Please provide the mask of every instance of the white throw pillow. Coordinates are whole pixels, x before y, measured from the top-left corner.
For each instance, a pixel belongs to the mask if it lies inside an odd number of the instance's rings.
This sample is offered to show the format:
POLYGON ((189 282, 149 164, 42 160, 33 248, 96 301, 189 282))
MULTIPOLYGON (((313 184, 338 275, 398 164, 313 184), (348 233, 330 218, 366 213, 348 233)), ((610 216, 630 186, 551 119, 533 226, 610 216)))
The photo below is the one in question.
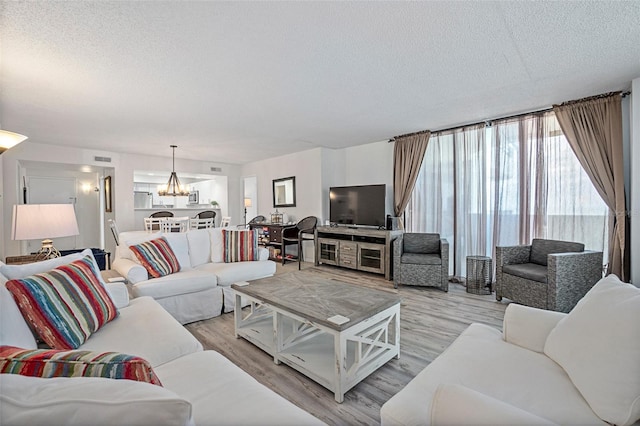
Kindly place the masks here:
POLYGON ((164 233, 163 236, 167 241, 169 245, 173 251, 180 265, 180 270, 191 269, 191 264, 189 254, 189 249, 187 237, 187 233, 183 232, 170 232, 168 233, 164 233))
POLYGON ((27 349, 37 349, 37 343, 27 323, 21 313, 11 293, 6 289, 5 284, 7 279, 0 273, 0 345, 6 345, 19 347, 27 349))
POLYGON ((187 238, 189 249, 189 254, 191 266, 195 268, 203 264, 210 262, 210 235, 207 229, 195 229, 187 232, 187 238))
POLYGON ((224 262, 224 248, 223 239, 222 228, 210 228, 211 238, 211 261, 214 263, 220 263, 224 262))
POLYGON ((621 426, 631 424, 640 419, 640 288, 622 282, 614 275, 610 275, 597 283, 578 303, 574 308, 549 334, 543 352, 562 367, 595 413, 604 421, 621 426))
POLYGON ((15 374, 1 374, 0 379, 0 408, 3 423, 17 425, 100 425, 192 425, 192 409, 191 404, 174 393, 160 386, 131 380, 119 380, 103 378, 40 378, 23 376, 15 374))

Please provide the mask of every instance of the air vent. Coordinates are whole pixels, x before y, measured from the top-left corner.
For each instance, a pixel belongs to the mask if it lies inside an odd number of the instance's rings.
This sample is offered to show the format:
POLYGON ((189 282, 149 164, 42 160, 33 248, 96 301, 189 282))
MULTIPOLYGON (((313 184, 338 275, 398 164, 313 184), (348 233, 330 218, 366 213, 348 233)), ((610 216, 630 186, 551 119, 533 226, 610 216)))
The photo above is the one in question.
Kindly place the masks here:
POLYGON ((218 167, 212 167, 210 168, 211 172, 222 172, 222 168, 218 167))
POLYGON ((95 156, 94 159, 94 161, 99 162, 105 162, 109 163, 111 162, 111 158, 109 157, 95 156))

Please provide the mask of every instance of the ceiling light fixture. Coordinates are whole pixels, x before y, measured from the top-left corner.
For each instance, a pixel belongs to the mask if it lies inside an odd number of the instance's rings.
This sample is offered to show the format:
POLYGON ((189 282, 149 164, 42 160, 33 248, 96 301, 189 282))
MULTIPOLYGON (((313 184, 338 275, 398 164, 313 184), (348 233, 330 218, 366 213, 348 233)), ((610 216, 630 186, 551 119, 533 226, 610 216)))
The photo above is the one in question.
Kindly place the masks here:
POLYGON ((27 139, 28 137, 20 134, 4 130, 0 130, 0 154, 1 154, 8 149, 14 146, 27 139))
POLYGON ((161 196, 188 196, 190 191, 182 189, 180 182, 175 171, 175 151, 176 145, 169 145, 173 150, 173 165, 171 174, 166 187, 159 190, 158 193, 161 196))

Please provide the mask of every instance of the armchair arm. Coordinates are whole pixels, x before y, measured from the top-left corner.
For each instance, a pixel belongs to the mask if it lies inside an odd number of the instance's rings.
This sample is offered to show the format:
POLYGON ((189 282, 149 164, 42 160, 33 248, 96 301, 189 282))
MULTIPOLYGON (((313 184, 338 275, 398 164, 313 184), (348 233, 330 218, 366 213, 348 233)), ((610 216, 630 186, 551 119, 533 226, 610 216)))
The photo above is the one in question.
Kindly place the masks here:
POLYGON ((292 226, 287 226, 282 228, 282 238, 297 239, 298 237, 298 230, 297 225, 290 225, 292 226))
POLYGON ((546 340, 549 333, 566 314, 557 312, 539 309, 511 303, 507 307, 504 317, 503 324, 503 340, 508 342, 536 352, 543 353, 546 340))
POLYGON ((113 262, 112 267, 114 269, 124 277, 126 278, 129 283, 134 284, 139 282, 148 280, 149 278, 147 271, 143 266, 136 263, 129 259, 123 258, 118 258, 113 262))
POLYGON ((442 276, 442 288, 444 291, 448 291, 449 273, 449 242, 445 239, 440 239, 440 251, 442 270, 441 274, 442 276))
POLYGON ((467 424, 473 418, 473 424, 480 425, 555 425, 551 421, 492 397, 458 384, 441 384, 436 390, 431 405, 431 425, 458 425, 467 424))
POLYGON ((554 309, 560 312, 569 312, 575 305, 593 286, 597 282, 602 278, 603 256, 603 252, 589 251, 574 253, 560 253, 548 255, 548 280, 549 290, 547 303, 550 309, 554 309))
POLYGON ((503 265, 528 263, 530 259, 531 245, 520 245, 518 246, 496 246, 496 273, 495 277, 496 281, 496 299, 501 301, 503 293, 503 265))
POLYGON ((397 278, 400 271, 400 262, 403 250, 403 235, 399 235, 393 242, 393 271, 394 287, 397 288, 398 284, 397 278))
POLYGON ((104 284, 107 291, 111 297, 114 303, 118 309, 125 307, 129 305, 129 297, 128 290, 125 284, 121 282, 115 282, 111 283, 109 282, 104 284))

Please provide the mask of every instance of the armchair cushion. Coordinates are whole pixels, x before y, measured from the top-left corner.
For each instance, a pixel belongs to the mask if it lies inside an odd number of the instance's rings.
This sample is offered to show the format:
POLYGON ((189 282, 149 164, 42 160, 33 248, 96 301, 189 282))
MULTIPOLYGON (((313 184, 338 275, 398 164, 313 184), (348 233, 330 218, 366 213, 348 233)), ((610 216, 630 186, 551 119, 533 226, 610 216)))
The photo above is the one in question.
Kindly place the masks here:
POLYGON ((406 264, 434 265, 441 265, 442 261, 441 257, 437 254, 431 254, 409 253, 404 253, 401 257, 401 263, 406 264))
POLYGON ((640 289, 630 284, 623 283, 614 275, 609 275, 597 283, 582 299, 575 307, 549 334, 543 352, 562 367, 593 410, 601 419, 609 423, 619 425, 629 425, 640 419, 640 349, 640 289))
POLYGON ((573 252, 584 252, 584 244, 580 243, 554 240, 540 239, 533 239, 531 246, 530 262, 535 264, 547 266, 548 262, 547 257, 550 254, 573 252))
POLYGON ((547 281, 548 270, 547 267, 539 264, 531 263, 526 263, 522 264, 518 264, 504 265, 502 268, 503 273, 509 274, 534 281, 542 283, 546 283, 547 281))
POLYGON ((435 254, 440 253, 440 234, 409 233, 405 233, 403 236, 403 253, 410 253, 435 254))

